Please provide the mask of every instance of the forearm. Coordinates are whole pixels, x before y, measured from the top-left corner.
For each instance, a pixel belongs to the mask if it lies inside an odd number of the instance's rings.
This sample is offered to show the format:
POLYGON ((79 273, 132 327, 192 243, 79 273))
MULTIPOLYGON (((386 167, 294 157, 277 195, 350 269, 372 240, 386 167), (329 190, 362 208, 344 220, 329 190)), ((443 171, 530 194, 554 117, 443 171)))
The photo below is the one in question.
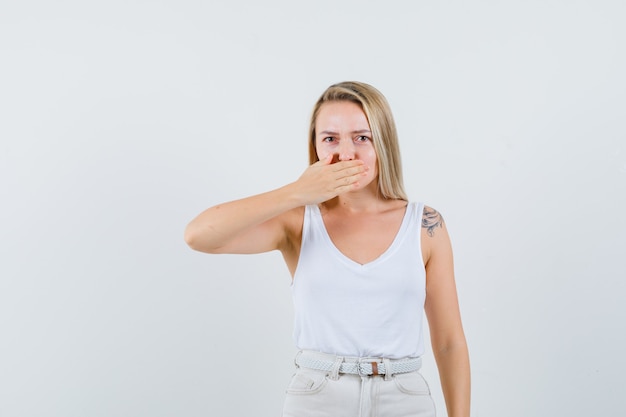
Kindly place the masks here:
POLYGON ((275 190, 238 200, 217 205, 207 209, 201 213, 187 225, 185 232, 185 241, 193 249, 205 252, 215 252, 246 231, 267 221, 289 210, 302 205, 291 184, 275 190))
POLYGON ((448 417, 469 417, 470 413, 470 367, 468 351, 466 343, 463 341, 449 347, 434 352, 439 372, 443 394, 445 399, 448 417))
POLYGON ((344 161, 332 164, 332 155, 308 167, 297 181, 272 191, 212 207, 199 214, 186 228, 185 239, 188 245, 195 250, 211 253, 257 253, 279 248, 279 240, 285 236, 285 229, 279 224, 268 221, 292 209, 309 204, 316 204, 330 199, 357 186, 359 179, 365 175, 368 169, 360 160, 344 161))

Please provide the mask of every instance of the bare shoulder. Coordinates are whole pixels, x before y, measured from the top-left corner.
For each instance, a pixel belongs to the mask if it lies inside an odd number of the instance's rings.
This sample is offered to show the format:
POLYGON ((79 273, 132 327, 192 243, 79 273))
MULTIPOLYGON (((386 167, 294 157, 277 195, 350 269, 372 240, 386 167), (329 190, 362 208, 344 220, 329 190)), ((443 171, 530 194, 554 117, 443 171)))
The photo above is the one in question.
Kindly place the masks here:
POLYGON ((286 241, 284 242, 288 247, 299 246, 301 239, 305 208, 303 207, 297 207, 286 212, 280 215, 279 219, 285 232, 286 241))
POLYGON ((290 210, 284 213, 280 216, 282 222, 285 228, 288 233, 301 232, 304 216, 305 207, 301 206, 290 210))
POLYGON ((444 229, 444 221, 443 217, 440 212, 429 206, 424 206, 422 218, 422 228, 430 238, 435 236, 439 229, 444 229))
POLYGON ((437 268, 451 264, 452 255, 450 240, 445 222, 441 213, 433 208, 425 205, 422 216, 422 228, 421 232, 422 252, 423 258, 428 270, 433 271, 437 265, 437 268))
POLYGON ((303 222, 304 222, 304 207, 298 207, 281 214, 281 220, 285 233, 285 239, 282 243, 279 248, 292 277, 294 276, 298 261, 301 247, 303 222))

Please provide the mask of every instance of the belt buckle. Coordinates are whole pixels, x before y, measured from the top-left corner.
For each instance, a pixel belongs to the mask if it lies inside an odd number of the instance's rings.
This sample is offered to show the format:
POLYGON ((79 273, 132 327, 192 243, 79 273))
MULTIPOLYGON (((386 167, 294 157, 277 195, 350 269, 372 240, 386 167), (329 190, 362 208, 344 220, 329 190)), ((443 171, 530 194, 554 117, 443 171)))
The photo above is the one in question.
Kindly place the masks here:
POLYGON ((357 365, 357 372, 360 377, 372 376, 376 376, 381 374, 378 372, 378 362, 374 361, 370 362, 363 362, 359 360, 356 365, 357 365), (365 372, 365 370, 361 366, 365 364, 370 364, 371 366, 371 372, 369 373, 365 372))

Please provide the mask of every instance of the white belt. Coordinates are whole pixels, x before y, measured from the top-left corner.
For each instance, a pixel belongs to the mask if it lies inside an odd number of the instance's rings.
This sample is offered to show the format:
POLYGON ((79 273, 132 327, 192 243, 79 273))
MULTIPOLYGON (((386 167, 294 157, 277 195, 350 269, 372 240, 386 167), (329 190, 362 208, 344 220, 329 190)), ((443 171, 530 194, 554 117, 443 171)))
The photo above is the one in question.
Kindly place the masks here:
MULTIPOLYGON (((417 371, 421 368, 421 357, 407 359, 388 361, 377 360, 371 361, 368 359, 353 361, 346 361, 342 362, 339 368, 339 373, 360 375, 361 376, 387 375, 388 371, 390 375, 417 371), (391 369, 387 370, 386 362, 391 369)), ((297 366, 317 370, 329 372, 333 370, 335 362, 331 360, 326 360, 318 358, 313 358, 307 355, 297 355, 295 362, 297 366)))

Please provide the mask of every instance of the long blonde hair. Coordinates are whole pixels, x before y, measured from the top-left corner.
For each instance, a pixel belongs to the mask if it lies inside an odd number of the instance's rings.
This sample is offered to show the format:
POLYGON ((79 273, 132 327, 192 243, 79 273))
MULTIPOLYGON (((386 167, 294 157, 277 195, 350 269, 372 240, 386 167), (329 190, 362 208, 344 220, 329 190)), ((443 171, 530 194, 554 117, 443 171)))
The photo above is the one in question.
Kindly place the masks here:
POLYGON ((358 104, 364 112, 369 123, 374 147, 377 156, 378 172, 378 188, 382 197, 386 199, 393 199, 408 200, 404 187, 397 131, 390 107, 385 97, 377 89, 370 85, 360 82, 349 81, 331 85, 320 97, 313 108, 309 133, 309 164, 313 164, 319 160, 316 150, 315 141, 316 134, 315 129, 316 120, 323 103, 337 101, 349 101, 358 104))

